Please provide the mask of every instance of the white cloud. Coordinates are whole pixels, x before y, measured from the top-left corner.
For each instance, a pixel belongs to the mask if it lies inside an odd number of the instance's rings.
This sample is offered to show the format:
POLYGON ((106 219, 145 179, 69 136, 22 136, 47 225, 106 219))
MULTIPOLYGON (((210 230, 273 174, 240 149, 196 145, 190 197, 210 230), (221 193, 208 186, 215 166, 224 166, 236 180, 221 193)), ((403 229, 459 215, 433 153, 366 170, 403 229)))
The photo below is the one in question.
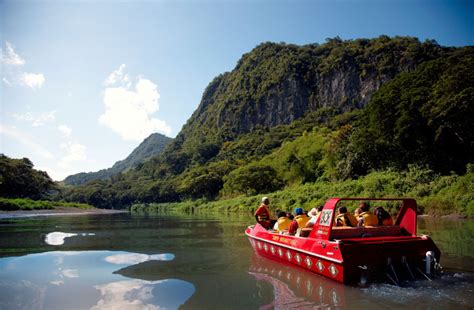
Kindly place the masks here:
POLYGON ((122 84, 126 84, 129 85, 130 81, 128 74, 124 74, 124 70, 126 66, 125 64, 121 64, 118 69, 112 72, 107 78, 104 82, 105 86, 110 86, 118 83, 122 84))
POLYGON ((79 277, 78 270, 76 269, 66 269, 62 271, 62 275, 67 278, 77 278, 79 277))
POLYGON ((66 125, 62 124, 64 125, 59 125, 57 128, 61 133, 62 134, 66 137, 70 137, 72 132, 72 129, 66 125))
POLYGON ((48 233, 45 238, 45 243, 47 243, 49 245, 63 245, 65 241, 64 242, 65 238, 76 236, 78 234, 73 233, 55 232, 50 232, 52 233, 48 233))
POLYGON ((105 257, 105 261, 113 264, 124 265, 132 265, 144 262, 153 260, 160 261, 169 261, 174 259, 174 254, 155 254, 151 255, 135 253, 125 253, 123 254, 118 254, 112 255, 105 257))
POLYGON ((8 86, 19 85, 29 87, 33 89, 38 89, 42 87, 45 82, 45 76, 41 73, 36 73, 26 72, 22 69, 26 62, 21 56, 17 54, 15 50, 13 45, 9 42, 5 40, 5 49, 0 49, 1 54, 2 72, 2 81, 8 86))
POLYGON ((62 144, 61 143, 60 147, 65 153, 65 154, 61 159, 58 164, 59 167, 66 169, 66 168, 70 168, 71 164, 75 162, 85 161, 87 159, 86 150, 86 146, 83 145, 78 143, 73 142, 70 142, 62 144))
POLYGON ((193 284, 182 280, 169 279, 154 281, 148 281, 135 279, 133 280, 126 280, 108 283, 94 286, 100 293, 100 300, 90 309, 145 309, 149 310, 168 309, 177 309, 187 301, 195 292, 195 288, 193 284), (179 291, 175 291, 175 293, 162 296, 158 299, 153 292, 166 291, 179 286, 179 291))
POLYGON ((20 76, 20 81, 22 85, 27 86, 33 89, 37 89, 42 87, 43 83, 45 82, 45 78, 43 74, 27 73, 22 73, 20 76))
POLYGON ((6 85, 11 86, 12 86, 12 83, 5 77, 3 77, 2 80, 6 85))
POLYGON ((4 126, 0 124, 0 133, 15 139, 22 144, 28 147, 37 155, 46 159, 54 159, 54 155, 42 146, 39 144, 33 141, 33 139, 28 136, 27 136, 15 129, 4 126))
POLYGON ((64 285, 64 281, 60 280, 56 281, 50 281, 49 283, 53 285, 58 285, 56 286, 64 285))
POLYGON ((54 122, 56 118, 55 113, 57 112, 53 110, 51 111, 43 112, 38 115, 34 115, 30 112, 22 113, 24 114, 16 113, 12 114, 12 115, 16 120, 30 122, 33 127, 38 127, 43 126, 48 123, 54 122))
POLYGON ((99 123, 108 127, 120 135, 124 140, 141 141, 153 132, 161 132, 168 135, 171 133, 171 129, 164 121, 151 116, 160 109, 158 102, 160 96, 157 90, 157 86, 152 81, 140 77, 133 88, 129 82, 128 75, 124 75, 123 70, 126 65, 121 65, 118 69, 113 72, 107 79, 105 83, 110 86, 109 82, 115 84, 120 82, 123 86, 111 87, 105 88, 103 101, 105 106, 105 112, 99 118, 99 123))
POLYGON ((154 305, 150 303, 153 297, 152 291, 155 285, 160 283, 163 281, 158 281, 150 282, 142 280, 131 280, 127 281, 119 281, 95 286, 96 289, 100 291, 101 298, 96 305, 91 307, 92 310, 99 309, 141 309, 154 310, 163 309, 158 305, 154 305), (137 298, 137 296, 132 296, 130 295, 138 295, 142 298, 137 298))
POLYGON ((10 42, 6 41, 5 42, 5 47, 6 45, 5 51, 1 49, 1 57, 2 63, 6 64, 7 65, 18 66, 22 66, 25 64, 25 60, 15 52, 14 47, 10 42))

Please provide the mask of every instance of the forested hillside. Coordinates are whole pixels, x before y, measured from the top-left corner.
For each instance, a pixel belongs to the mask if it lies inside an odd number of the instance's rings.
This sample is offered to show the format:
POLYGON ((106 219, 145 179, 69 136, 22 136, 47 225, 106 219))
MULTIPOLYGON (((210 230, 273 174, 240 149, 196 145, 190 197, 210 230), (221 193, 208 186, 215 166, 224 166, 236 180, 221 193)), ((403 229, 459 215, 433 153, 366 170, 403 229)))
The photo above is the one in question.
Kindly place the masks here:
POLYGON ((473 48, 445 48, 432 41, 420 42, 415 38, 382 36, 375 39, 363 39, 344 41, 337 38, 328 40, 325 44, 300 46, 270 43, 261 44, 240 59, 233 71, 221 75, 213 80, 205 90, 199 106, 173 142, 168 145, 164 153, 125 173, 117 175, 108 181, 93 181, 87 185, 64 189, 63 196, 68 200, 85 202, 104 207, 127 206, 135 202, 163 202, 202 198, 211 199, 270 192, 316 182, 341 181, 359 178, 374 170, 404 171, 414 165, 425 168, 440 176, 452 172, 465 174, 466 165, 473 162, 473 142, 469 120, 472 119, 474 56, 473 48))
POLYGON ((34 169, 33 163, 28 158, 16 159, 9 158, 3 154, 0 154, 0 197, 13 198, 24 198, 26 197, 36 199, 45 198, 51 190, 55 189, 55 184, 46 172, 34 169))
POLYGON ((137 147, 124 160, 118 161, 110 168, 101 170, 96 172, 84 172, 69 176, 63 181, 65 185, 78 185, 86 183, 93 180, 105 180, 113 176, 126 171, 141 164, 151 157, 156 156, 162 153, 168 143, 172 142, 172 139, 161 134, 157 133, 153 133, 148 137, 137 147))

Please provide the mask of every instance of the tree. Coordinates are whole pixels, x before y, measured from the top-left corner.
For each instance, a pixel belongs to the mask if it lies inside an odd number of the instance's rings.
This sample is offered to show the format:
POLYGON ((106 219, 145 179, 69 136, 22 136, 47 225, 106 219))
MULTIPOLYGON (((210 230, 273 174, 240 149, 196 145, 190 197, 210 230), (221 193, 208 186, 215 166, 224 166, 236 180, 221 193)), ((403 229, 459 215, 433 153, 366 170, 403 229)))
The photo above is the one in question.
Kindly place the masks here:
POLYGON ((282 180, 277 175, 276 171, 271 166, 265 165, 259 165, 258 163, 255 163, 239 168, 233 171, 227 176, 224 179, 224 193, 229 194, 242 194, 253 195, 266 192, 272 192, 282 188, 284 184, 282 180))
POLYGON ((9 158, 3 154, 0 154, 0 196, 12 198, 26 198, 39 199, 47 196, 49 191, 55 189, 55 184, 46 172, 33 169, 34 165, 28 158, 16 159, 9 158))

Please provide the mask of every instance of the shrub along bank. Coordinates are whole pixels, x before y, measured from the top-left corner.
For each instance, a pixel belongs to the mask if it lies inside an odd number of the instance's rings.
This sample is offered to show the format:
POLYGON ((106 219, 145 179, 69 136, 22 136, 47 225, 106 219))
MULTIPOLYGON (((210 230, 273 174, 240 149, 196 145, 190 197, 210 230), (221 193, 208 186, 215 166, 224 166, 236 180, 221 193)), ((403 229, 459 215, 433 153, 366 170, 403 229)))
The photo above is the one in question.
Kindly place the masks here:
MULTIPOLYGON (((440 215, 456 214, 470 217, 474 216, 474 165, 468 165, 466 174, 461 176, 454 174, 447 176, 440 176, 431 170, 412 166, 407 171, 399 172, 392 170, 376 171, 357 179, 334 182, 322 181, 295 186, 276 192, 251 196, 243 196, 215 201, 197 200, 177 203, 149 204, 134 204, 131 208, 131 212, 147 212, 151 213, 167 211, 192 212, 227 212, 234 213, 241 212, 250 213, 254 211, 258 205, 262 196, 270 197, 272 210, 293 211, 297 206, 307 210, 324 203, 329 197, 371 197, 375 198, 390 197, 404 197, 417 199, 419 214, 440 215)), ((354 210, 355 205, 349 205, 349 210, 354 210)))
POLYGON ((0 197, 0 210, 6 211, 25 210, 39 210, 43 209, 52 210, 61 207, 71 208, 88 209, 95 208, 92 206, 87 204, 81 203, 76 203, 56 201, 34 200, 26 198, 17 198, 13 199, 0 197))

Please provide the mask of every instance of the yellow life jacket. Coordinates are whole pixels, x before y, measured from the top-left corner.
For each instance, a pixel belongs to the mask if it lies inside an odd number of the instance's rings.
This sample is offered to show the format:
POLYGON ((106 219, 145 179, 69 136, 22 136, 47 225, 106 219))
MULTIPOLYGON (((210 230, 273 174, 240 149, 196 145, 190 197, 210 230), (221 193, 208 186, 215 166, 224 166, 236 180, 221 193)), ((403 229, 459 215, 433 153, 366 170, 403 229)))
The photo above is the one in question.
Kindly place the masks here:
POLYGON ((301 228, 305 227, 310 218, 307 215, 303 214, 304 215, 299 215, 295 216, 294 220, 298 223, 298 227, 301 228))
POLYGON ((278 230, 276 231, 280 232, 284 230, 288 230, 290 226, 292 221, 287 217, 279 217, 277 223, 278 221, 278 230))
POLYGON ((341 214, 340 214, 337 216, 336 221, 339 220, 342 224, 344 226, 357 227, 358 223, 357 218, 356 220, 355 216, 348 212, 347 213, 341 214))
POLYGON ((374 214, 367 212, 363 212, 359 215, 358 220, 363 219, 363 222, 364 226, 377 226, 378 224, 378 219, 374 214))

